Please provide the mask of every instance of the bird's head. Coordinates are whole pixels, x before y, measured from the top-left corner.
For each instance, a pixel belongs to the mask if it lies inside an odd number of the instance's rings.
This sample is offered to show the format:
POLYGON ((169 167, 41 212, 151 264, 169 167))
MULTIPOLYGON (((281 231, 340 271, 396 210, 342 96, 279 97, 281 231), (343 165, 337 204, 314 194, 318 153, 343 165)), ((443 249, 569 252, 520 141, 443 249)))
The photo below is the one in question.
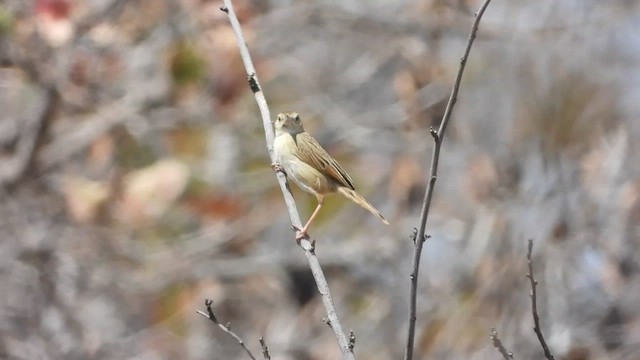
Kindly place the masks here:
POLYGON ((274 125, 277 134, 284 132, 294 135, 299 133, 304 132, 303 124, 299 115, 297 112, 287 112, 283 113, 279 113, 276 118, 274 125))

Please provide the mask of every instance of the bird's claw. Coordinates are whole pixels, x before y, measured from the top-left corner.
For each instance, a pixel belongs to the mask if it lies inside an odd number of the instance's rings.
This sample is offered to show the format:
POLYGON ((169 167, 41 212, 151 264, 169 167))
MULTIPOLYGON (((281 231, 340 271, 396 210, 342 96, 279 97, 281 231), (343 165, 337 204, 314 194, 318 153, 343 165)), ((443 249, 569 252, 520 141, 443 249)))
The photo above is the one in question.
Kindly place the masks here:
POLYGON ((302 239, 307 239, 310 237, 309 236, 306 230, 302 230, 297 227, 298 226, 292 225, 292 230, 294 230, 296 234, 295 239, 297 244, 300 245, 300 243, 302 239))
POLYGON ((285 172, 282 166, 278 163, 275 162, 271 164, 273 171, 278 172, 283 172, 281 173, 285 174, 285 172))

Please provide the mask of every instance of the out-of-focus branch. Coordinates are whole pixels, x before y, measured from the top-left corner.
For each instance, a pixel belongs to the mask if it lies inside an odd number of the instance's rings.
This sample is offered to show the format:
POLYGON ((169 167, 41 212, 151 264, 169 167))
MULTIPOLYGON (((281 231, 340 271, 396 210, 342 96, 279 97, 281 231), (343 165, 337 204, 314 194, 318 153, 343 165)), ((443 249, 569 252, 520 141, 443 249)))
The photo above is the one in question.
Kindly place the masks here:
MULTIPOLYGON (((221 330, 236 340, 239 344, 245 351, 252 360, 256 360, 255 356, 252 353, 246 346, 244 341, 235 333, 230 329, 230 324, 225 325, 221 324, 215 315, 213 311, 212 306, 213 301, 209 299, 206 299, 205 302, 207 313, 201 311, 197 311, 197 313, 205 317, 206 317, 219 327, 221 330)), ((262 337, 260 340, 261 344, 263 343, 262 337)), ((266 356, 265 359, 269 359, 266 356)))
POLYGON ((98 25, 106 20, 111 17, 116 17, 122 10, 126 4, 126 0, 111 0, 111 2, 105 5, 102 9, 82 20, 79 23, 76 27, 76 31, 75 33, 76 39, 79 38, 98 25))
POLYGON ((264 360, 271 360, 268 348, 266 343, 263 337, 260 337, 259 340, 260 343, 262 348, 264 360))
POLYGON ((554 357, 551 353, 544 337, 541 331, 538 311, 537 308, 537 292, 536 290, 538 283, 535 279, 533 273, 532 252, 533 244, 533 240, 529 238, 528 243, 527 257, 528 267, 528 271, 527 278, 529 279, 531 288, 530 294, 532 307, 532 314, 534 322, 534 330, 541 345, 543 349, 545 357, 549 360, 554 360, 554 357))
MULTIPOLYGON (((97 136, 85 136, 79 140, 78 135, 84 135, 83 131, 89 127, 83 126, 79 132, 74 132, 71 138, 65 138, 47 147, 44 155, 39 154, 42 140, 58 108, 63 100, 57 83, 47 73, 47 68, 40 65, 40 59, 48 57, 52 49, 36 34, 32 40, 30 51, 16 50, 25 47, 25 43, 12 49, 8 44, 6 53, 0 54, 4 66, 13 66, 24 72, 30 81, 44 89, 45 95, 43 110, 32 120, 23 121, 23 126, 21 130, 14 156, 0 166, 0 186, 13 185, 25 176, 34 166, 40 172, 61 162, 67 160, 68 156, 87 147, 97 136), (40 163, 41 157, 45 159, 44 164, 40 163)), ((104 9, 89 17, 79 23, 74 34, 73 42, 78 41, 83 34, 123 8, 125 1, 121 0, 112 0, 104 9)), ((95 135, 100 135, 111 129, 105 120, 89 124, 95 135)), ((113 114, 113 107, 107 108, 113 114)), ((98 116, 98 120, 105 118, 105 116, 98 116)))
POLYGON ((34 165, 37 153, 48 127, 56 113, 62 100, 59 90, 54 83, 47 79, 38 68, 37 55, 50 54, 50 49, 43 44, 42 39, 38 36, 34 36, 32 41, 35 48, 28 51, 18 51, 10 45, 8 38, 0 44, 0 59, 3 67, 14 67, 20 70, 26 75, 27 79, 39 87, 44 93, 42 110, 32 119, 24 119, 21 123, 15 154, 9 159, 0 164, 0 186, 10 186, 14 185, 25 176, 34 165))
MULTIPOLYGON (((233 8, 231 0, 224 0, 225 6, 220 9, 227 13, 236 38, 243 63, 248 77, 249 85, 256 99, 262 117, 268 151, 272 163, 276 163, 273 149, 274 133, 272 126, 269 108, 262 90, 245 40, 238 20, 233 8)), ((325 276, 315 253, 315 243, 306 238, 300 241, 300 245, 304 251, 313 275, 330 323, 341 350, 343 358, 349 360, 356 358, 349 347, 349 340, 340 323, 325 276)), ((288 185, 285 175, 281 172, 275 172, 289 213, 292 226, 302 229, 302 223, 295 202, 288 185)))
POLYGON ((0 163, 0 186, 10 186, 16 184, 29 170, 32 166, 36 157, 36 152, 39 146, 47 125, 51 120, 55 113, 60 103, 60 96, 55 87, 51 86, 45 89, 44 102, 41 110, 34 119, 30 119, 23 122, 16 148, 15 154, 9 159, 0 163))
POLYGON ((495 348, 500 352, 505 360, 513 360, 513 353, 507 350, 502 343, 498 336, 496 329, 491 329, 490 339, 492 340, 492 343, 495 348))
POLYGON ((417 290, 420 261, 423 245, 426 239, 425 230, 433 194, 433 190, 436 182, 440 151, 446 130, 452 114, 453 109, 457 100, 457 96, 467 59, 477 32, 480 21, 485 11, 491 0, 485 0, 475 15, 475 19, 472 25, 466 48, 464 54, 460 60, 460 65, 440 126, 438 130, 431 128, 430 132, 434 140, 434 146, 431 161, 429 181, 425 194, 420 219, 420 224, 417 232, 413 235, 414 243, 413 269, 410 277, 411 283, 409 313, 409 324, 408 328, 404 359, 409 360, 413 359, 415 333, 417 290))
POLYGON ((39 157, 38 170, 44 172, 58 165, 63 163, 72 156, 84 150, 96 139, 112 130, 116 126, 141 116, 139 113, 143 110, 148 100, 144 96, 132 95, 126 95, 126 96, 109 104, 106 106, 102 106, 99 110, 85 118, 75 129, 66 134, 61 134, 55 138, 51 144, 47 145, 45 149, 39 157))

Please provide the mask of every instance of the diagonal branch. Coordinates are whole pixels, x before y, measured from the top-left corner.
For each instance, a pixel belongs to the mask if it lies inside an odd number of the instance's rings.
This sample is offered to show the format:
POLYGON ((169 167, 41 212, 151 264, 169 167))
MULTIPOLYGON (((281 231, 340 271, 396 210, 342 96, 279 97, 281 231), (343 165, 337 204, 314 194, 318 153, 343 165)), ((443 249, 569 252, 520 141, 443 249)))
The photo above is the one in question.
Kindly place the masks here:
MULTIPOLYGON (((245 342, 234 332, 230 328, 230 324, 225 325, 219 322, 213 311, 212 306, 213 301, 209 299, 206 299, 205 302, 207 313, 201 311, 197 311, 197 313, 209 319, 215 324, 224 332, 236 340, 238 343, 245 351, 252 360, 256 360, 255 356, 252 353, 246 346, 245 342)), ((262 338, 260 338, 260 342, 264 350, 266 347, 262 338)), ((268 351, 265 355, 265 359, 270 359, 266 356, 268 356, 268 351)))
POLYGON ((111 2, 107 4, 101 9, 90 15, 86 18, 81 20, 79 24, 76 27, 75 36, 77 40, 79 38, 94 28, 98 25, 106 20, 111 17, 116 17, 124 8, 126 4, 126 0, 111 0, 111 2))
POLYGON ((528 272, 527 277, 530 282, 531 290, 530 294, 532 305, 532 314, 534 322, 534 330, 543 349, 545 357, 549 360, 554 360, 554 357, 551 353, 543 335, 541 331, 540 324, 539 316, 537 308, 537 292, 536 290, 538 283, 535 279, 533 273, 532 252, 533 244, 533 240, 529 239, 528 242, 527 258, 528 266, 528 272))
POLYGON ((505 360, 513 360, 513 353, 507 350, 502 343, 498 336, 497 330, 494 328, 491 329, 490 338, 492 341, 493 346, 500 352, 504 359, 505 360))
MULTIPOLYGON (((231 0, 224 0, 224 6, 221 10, 227 13, 236 38, 241 56, 248 78, 249 85, 254 95, 262 117, 268 152, 272 163, 275 163, 275 159, 273 145, 274 137, 269 108, 262 90, 245 40, 243 36, 241 27, 234 11, 231 0)), ((351 360, 356 358, 349 347, 349 341, 339 321, 324 273, 315 254, 315 243, 306 238, 301 240, 300 244, 306 256, 328 317, 329 322, 340 347, 344 359, 351 360)), ((298 228, 302 228, 301 220, 295 202, 288 185, 285 175, 281 172, 276 172, 277 179, 281 189, 289 214, 292 225, 298 228)))
POLYGON ((263 356, 265 360, 271 360, 267 344, 263 337, 260 337, 259 340, 263 352, 263 356))
POLYGON ((491 0, 485 0, 475 15, 475 19, 472 26, 464 54, 460 60, 460 66, 440 126, 438 130, 431 128, 430 132, 435 142, 431 160, 429 181, 425 195, 421 212, 419 229, 414 237, 414 245, 413 268, 410 278, 411 282, 409 313, 409 322, 404 360, 412 360, 413 356, 415 333, 417 292, 418 278, 421 254, 424 242, 428 236, 425 236, 425 230, 436 180, 439 160, 440 150, 444 137, 446 129, 451 117, 452 111, 457 100, 457 96, 465 66, 481 19, 485 11, 491 0))

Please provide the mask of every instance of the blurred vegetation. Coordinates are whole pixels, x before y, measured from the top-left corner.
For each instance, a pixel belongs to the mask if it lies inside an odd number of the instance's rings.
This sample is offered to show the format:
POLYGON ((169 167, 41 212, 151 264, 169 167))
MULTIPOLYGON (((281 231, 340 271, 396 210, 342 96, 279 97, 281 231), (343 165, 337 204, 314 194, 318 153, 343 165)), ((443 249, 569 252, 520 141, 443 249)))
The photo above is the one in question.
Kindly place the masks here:
MULTIPOLYGON (((334 337, 322 320, 325 312, 302 253, 295 245, 285 207, 267 156, 262 126, 227 18, 216 1, 7 0, 0 4, 0 285, 0 359, 245 359, 239 346, 198 314, 206 298, 213 299, 215 312, 259 354, 258 336, 265 336, 273 359, 339 359, 334 337)), ((526 239, 533 238, 543 330, 557 359, 637 359, 640 352, 638 297, 640 293, 640 155, 639 2, 566 1, 513 1, 491 3, 480 27, 444 146, 423 258, 418 310, 417 359, 483 359, 500 357, 489 341, 489 328, 496 327, 503 343, 521 359, 543 358, 532 331, 525 258, 526 239)), ((312 231, 343 324, 356 333, 356 356, 362 359, 399 359, 403 355, 412 246, 408 236, 418 221, 432 142, 427 128, 439 123, 478 2, 438 0, 299 2, 236 0, 235 5, 272 112, 299 111, 309 130, 355 179, 356 186, 393 224, 385 228, 361 208, 339 198, 330 198, 312 231)), ((304 218, 316 207, 313 197, 292 189, 304 218)))

